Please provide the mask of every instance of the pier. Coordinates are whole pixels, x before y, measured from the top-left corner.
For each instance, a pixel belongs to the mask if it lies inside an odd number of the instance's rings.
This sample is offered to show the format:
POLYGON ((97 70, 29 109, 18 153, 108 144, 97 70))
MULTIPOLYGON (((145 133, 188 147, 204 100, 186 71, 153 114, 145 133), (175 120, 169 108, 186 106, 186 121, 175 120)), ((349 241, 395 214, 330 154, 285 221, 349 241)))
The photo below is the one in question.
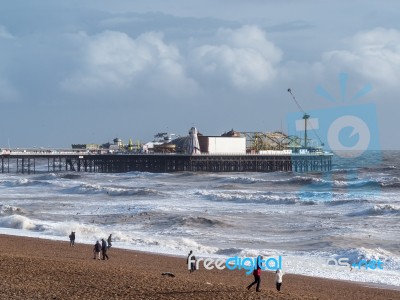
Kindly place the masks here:
POLYGON ((34 174, 38 172, 60 172, 64 171, 106 173, 121 173, 134 171, 163 173, 178 172, 267 172, 282 171, 305 172, 324 172, 332 170, 332 154, 327 153, 307 154, 273 155, 250 154, 242 155, 214 155, 202 154, 198 155, 178 154, 92 154, 69 151, 53 153, 17 152, 1 155, 1 162, 0 169, 2 173, 11 173, 34 174))

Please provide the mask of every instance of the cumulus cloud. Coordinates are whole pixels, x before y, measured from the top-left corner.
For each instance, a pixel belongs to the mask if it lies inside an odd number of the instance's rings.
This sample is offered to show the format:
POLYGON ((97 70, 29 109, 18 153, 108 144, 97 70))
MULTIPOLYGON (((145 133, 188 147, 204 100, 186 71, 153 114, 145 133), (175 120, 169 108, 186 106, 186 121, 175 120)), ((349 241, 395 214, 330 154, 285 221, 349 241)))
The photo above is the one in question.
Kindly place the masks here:
POLYGON ((179 86, 184 86, 185 89, 195 88, 195 84, 191 79, 186 77, 185 71, 179 51, 175 46, 166 44, 161 33, 147 32, 134 39, 125 33, 115 31, 106 31, 94 36, 88 36, 84 33, 82 69, 62 83, 63 87, 73 91, 92 90, 96 90, 104 88, 113 89, 126 89, 135 86, 145 86, 161 89, 174 93, 179 86))
POLYGON ((340 70, 349 70, 364 77, 364 78, 380 85, 396 87, 400 79, 400 31, 395 29, 376 28, 372 30, 361 32, 346 41, 350 49, 342 50, 336 50, 323 53, 321 64, 326 68, 332 68, 340 70))
POLYGON ((149 89, 177 95, 182 94, 186 95, 198 92, 200 86, 207 90, 212 84, 241 90, 262 88, 276 78, 278 65, 282 58, 282 51, 268 40, 264 31, 255 26, 244 26, 238 29, 220 28, 207 44, 197 40, 199 44, 193 43, 181 44, 181 50, 176 46, 165 42, 163 34, 154 32, 146 32, 135 38, 119 31, 105 31, 99 34, 91 36, 81 32, 76 38, 82 46, 82 58, 80 66, 76 72, 62 83, 62 87, 70 91, 80 92, 85 91, 97 91, 101 89, 149 89))
POLYGON ((244 26, 238 29, 222 29, 218 30, 213 44, 202 45, 194 49, 192 53, 193 67, 201 74, 213 82, 217 81, 225 84, 227 83, 236 88, 242 89, 251 88, 259 88, 273 80, 276 76, 276 68, 282 57, 282 51, 267 39, 265 32, 255 26, 244 26))

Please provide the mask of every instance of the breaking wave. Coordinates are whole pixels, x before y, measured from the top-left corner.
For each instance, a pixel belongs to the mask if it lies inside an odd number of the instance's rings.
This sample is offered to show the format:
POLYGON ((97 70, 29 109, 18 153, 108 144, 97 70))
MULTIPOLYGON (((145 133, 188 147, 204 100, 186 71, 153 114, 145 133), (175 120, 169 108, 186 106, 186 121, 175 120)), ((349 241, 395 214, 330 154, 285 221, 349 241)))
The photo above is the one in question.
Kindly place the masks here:
POLYGON ((10 216, 1 217, 0 220, 0 227, 2 227, 14 229, 22 229, 27 230, 42 231, 43 229, 42 225, 36 224, 35 223, 35 222, 28 218, 24 216, 18 215, 12 215, 10 216))
POLYGON ((244 177, 239 176, 235 177, 230 177, 225 179, 224 182, 228 183, 245 184, 252 184, 260 182, 267 182, 267 180, 263 179, 256 178, 250 177, 244 177))
POLYGON ((23 210, 21 208, 13 206, 7 205, 0 205, 0 215, 6 215, 19 214, 23 213, 23 210))
POLYGON ((400 206, 398 206, 387 204, 377 204, 379 205, 375 205, 372 207, 367 209, 352 213, 349 214, 349 216, 369 216, 390 215, 400 215, 400 206))
POLYGON ((213 219, 211 219, 203 217, 186 217, 188 218, 183 218, 181 224, 184 225, 193 226, 191 225, 200 226, 210 227, 219 226, 223 227, 227 226, 227 224, 221 221, 213 219))
POLYGON ((153 189, 147 188, 139 188, 117 187, 113 187, 105 186, 94 184, 82 184, 77 187, 75 187, 68 189, 68 193, 85 194, 89 193, 94 194, 101 193, 110 195, 111 196, 162 196, 163 193, 153 189))
POLYGON ((43 180, 39 180, 24 178, 19 178, 15 180, 6 180, 0 181, 1 184, 7 187, 18 187, 37 186, 50 186, 54 184, 50 182, 43 180))
POLYGON ((279 204, 294 204, 302 202, 300 198, 295 195, 290 195, 284 196, 275 194, 271 192, 263 193, 245 193, 241 192, 229 193, 224 192, 224 193, 205 191, 199 191, 195 194, 202 197, 208 200, 215 201, 225 201, 243 203, 256 203, 279 204))
POLYGON ((229 227, 230 225, 222 221, 214 219, 199 216, 195 217, 191 216, 187 217, 182 216, 178 216, 163 218, 162 216, 158 216, 153 222, 152 225, 165 228, 182 227, 182 226, 198 228, 200 227, 204 228, 213 227, 229 227))

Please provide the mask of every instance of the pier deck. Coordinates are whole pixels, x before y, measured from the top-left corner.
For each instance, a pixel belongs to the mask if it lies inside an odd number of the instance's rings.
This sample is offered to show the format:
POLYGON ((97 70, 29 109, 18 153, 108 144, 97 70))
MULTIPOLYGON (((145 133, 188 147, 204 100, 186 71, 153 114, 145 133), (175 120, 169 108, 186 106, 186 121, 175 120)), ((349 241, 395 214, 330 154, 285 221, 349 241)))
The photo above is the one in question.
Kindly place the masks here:
POLYGON ((191 172, 266 172, 283 171, 306 172, 323 172, 332 170, 332 154, 303 154, 281 155, 204 155, 162 154, 86 154, 60 153, 56 154, 30 153, 17 153, 19 154, 1 155, 0 173, 36 173, 40 164, 40 171, 56 172, 61 171, 90 172, 107 173, 119 173, 136 171, 145 172, 165 172, 163 173, 188 171, 191 172))

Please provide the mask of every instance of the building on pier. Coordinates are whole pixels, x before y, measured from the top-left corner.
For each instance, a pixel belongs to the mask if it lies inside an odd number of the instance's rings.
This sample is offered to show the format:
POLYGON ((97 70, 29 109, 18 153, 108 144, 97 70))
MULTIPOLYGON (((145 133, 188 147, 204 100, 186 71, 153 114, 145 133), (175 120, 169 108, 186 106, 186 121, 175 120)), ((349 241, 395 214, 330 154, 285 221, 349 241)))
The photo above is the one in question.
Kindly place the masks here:
MULTIPOLYGON (((152 153, 121 151, 113 152, 87 151, 87 143, 84 148, 78 146, 71 150, 54 150, 40 151, 14 150, 1 154, 0 171, 4 173, 14 172, 31 174, 36 172, 39 161, 48 172, 66 171, 83 172, 95 172, 114 173, 135 171, 148 172, 265 172, 283 171, 304 172, 324 172, 332 170, 332 154, 323 151, 321 147, 301 147, 301 141, 296 137, 291 137, 279 132, 272 133, 248 132, 239 132, 231 131, 220 136, 205 136, 192 127, 187 137, 181 137, 171 141, 160 142, 152 153)), ((118 140, 114 144, 119 150, 122 144, 118 140)))

